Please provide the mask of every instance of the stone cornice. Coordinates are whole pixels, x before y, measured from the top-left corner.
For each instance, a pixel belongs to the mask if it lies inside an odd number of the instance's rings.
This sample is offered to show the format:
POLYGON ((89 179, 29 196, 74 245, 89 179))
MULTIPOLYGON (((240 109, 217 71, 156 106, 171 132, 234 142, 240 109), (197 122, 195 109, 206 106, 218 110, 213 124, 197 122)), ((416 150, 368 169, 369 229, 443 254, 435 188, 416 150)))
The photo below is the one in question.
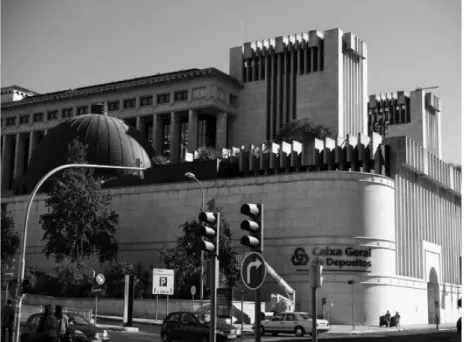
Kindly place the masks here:
POLYGON ((231 76, 215 68, 207 68, 205 69, 192 69, 174 72, 137 78, 126 80, 107 83, 85 87, 26 97, 22 100, 2 103, 1 108, 3 109, 19 107, 27 105, 77 97, 90 95, 100 93, 110 92, 124 90, 143 86, 147 86, 171 82, 181 81, 194 78, 215 76, 233 83, 239 88, 243 88, 243 83, 231 76))

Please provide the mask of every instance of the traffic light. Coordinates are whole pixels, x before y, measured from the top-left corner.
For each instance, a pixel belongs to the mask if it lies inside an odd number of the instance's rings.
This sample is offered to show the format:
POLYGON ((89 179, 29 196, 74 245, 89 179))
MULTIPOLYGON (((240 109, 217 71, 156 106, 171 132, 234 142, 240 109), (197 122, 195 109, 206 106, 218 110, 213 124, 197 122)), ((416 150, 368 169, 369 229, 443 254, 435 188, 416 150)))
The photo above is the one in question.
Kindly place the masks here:
POLYGON ((322 287, 323 279, 322 274, 323 266, 317 263, 318 264, 315 264, 311 265, 310 272, 310 283, 312 288, 320 288, 322 287))
POLYGON ((201 250, 205 251, 215 256, 219 256, 219 249, 220 227, 220 213, 206 212, 202 212, 199 216, 199 220, 202 224, 198 226, 197 231, 202 238, 200 245, 201 250))
POLYGON ((327 303, 327 299, 328 298, 324 297, 322 299, 322 306, 326 305, 327 303))
POLYGON ((263 245, 264 235, 264 225, 263 204, 244 203, 241 207, 240 213, 246 215, 250 218, 241 222, 241 229, 250 232, 250 235, 245 235, 241 238, 240 243, 245 246, 250 248, 254 251, 263 252, 264 244, 263 245))

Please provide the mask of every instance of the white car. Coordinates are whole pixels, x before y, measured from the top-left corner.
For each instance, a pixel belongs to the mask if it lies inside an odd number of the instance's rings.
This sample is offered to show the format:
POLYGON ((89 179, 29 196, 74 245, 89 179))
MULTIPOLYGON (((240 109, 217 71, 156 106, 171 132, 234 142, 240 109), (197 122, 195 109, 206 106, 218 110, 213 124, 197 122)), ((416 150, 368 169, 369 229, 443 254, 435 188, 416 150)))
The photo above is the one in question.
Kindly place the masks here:
MULTIPOLYGON (((312 335, 312 319, 310 314, 305 312, 285 312, 276 315, 269 320, 263 321, 261 323, 261 335, 268 333, 270 333, 274 336, 280 333, 294 333, 298 338, 306 334, 312 335)), ((317 319, 317 334, 329 331, 329 323, 327 320, 317 319)))

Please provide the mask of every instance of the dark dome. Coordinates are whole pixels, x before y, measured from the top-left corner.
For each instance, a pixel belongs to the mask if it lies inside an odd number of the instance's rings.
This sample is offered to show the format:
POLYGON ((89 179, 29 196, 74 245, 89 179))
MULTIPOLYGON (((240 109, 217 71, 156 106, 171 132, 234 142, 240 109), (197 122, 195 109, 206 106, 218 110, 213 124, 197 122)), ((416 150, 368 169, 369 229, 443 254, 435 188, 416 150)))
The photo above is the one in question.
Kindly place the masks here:
MULTIPOLYGON (((117 118, 100 114, 86 114, 65 120, 49 131, 33 153, 24 184, 29 192, 46 173, 59 166, 67 163, 67 145, 77 137, 82 142, 88 145, 87 160, 89 164, 99 164, 119 166, 136 166, 136 160, 140 158, 143 167, 151 167, 151 159, 155 153, 151 145, 145 138, 141 132, 129 126, 117 118)), ((102 174, 101 170, 104 174, 119 175, 134 173, 132 171, 119 171, 115 170, 96 169, 96 173, 102 174)))

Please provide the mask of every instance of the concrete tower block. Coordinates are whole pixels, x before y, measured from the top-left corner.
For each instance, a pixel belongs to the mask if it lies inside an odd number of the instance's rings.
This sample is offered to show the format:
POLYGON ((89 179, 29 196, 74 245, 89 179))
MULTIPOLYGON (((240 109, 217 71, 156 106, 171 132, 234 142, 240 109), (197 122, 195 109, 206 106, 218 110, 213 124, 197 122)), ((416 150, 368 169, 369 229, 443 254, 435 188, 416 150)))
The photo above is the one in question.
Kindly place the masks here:
POLYGON ((363 41, 361 41, 360 49, 360 53, 359 54, 361 58, 366 59, 367 59, 367 44, 363 41))
POLYGON ((308 46, 311 47, 317 47, 320 40, 324 38, 324 36, 321 31, 316 30, 312 30, 308 32, 308 46))
POLYGON ((278 53, 282 53, 285 51, 288 40, 286 36, 284 42, 284 37, 280 36, 275 38, 275 52, 278 53))
POLYGON ((346 48, 349 50, 356 51, 356 47, 355 46, 356 42, 356 38, 354 34, 350 32, 343 34, 343 41, 346 45, 346 48))
POLYGON ((377 95, 369 95, 369 108, 376 108, 377 106, 377 101, 378 103, 376 96, 377 95))
POLYGON ((242 48, 243 47, 239 46, 230 49, 229 66, 229 74, 234 77, 240 80, 242 80, 243 70, 243 61, 242 48))
POLYGON ((245 44, 244 42, 243 58, 245 59, 252 58, 253 56, 253 51, 251 47, 251 42, 246 42, 245 44))
POLYGON ((405 98, 404 91, 397 91, 397 103, 400 105, 405 104, 405 98))

